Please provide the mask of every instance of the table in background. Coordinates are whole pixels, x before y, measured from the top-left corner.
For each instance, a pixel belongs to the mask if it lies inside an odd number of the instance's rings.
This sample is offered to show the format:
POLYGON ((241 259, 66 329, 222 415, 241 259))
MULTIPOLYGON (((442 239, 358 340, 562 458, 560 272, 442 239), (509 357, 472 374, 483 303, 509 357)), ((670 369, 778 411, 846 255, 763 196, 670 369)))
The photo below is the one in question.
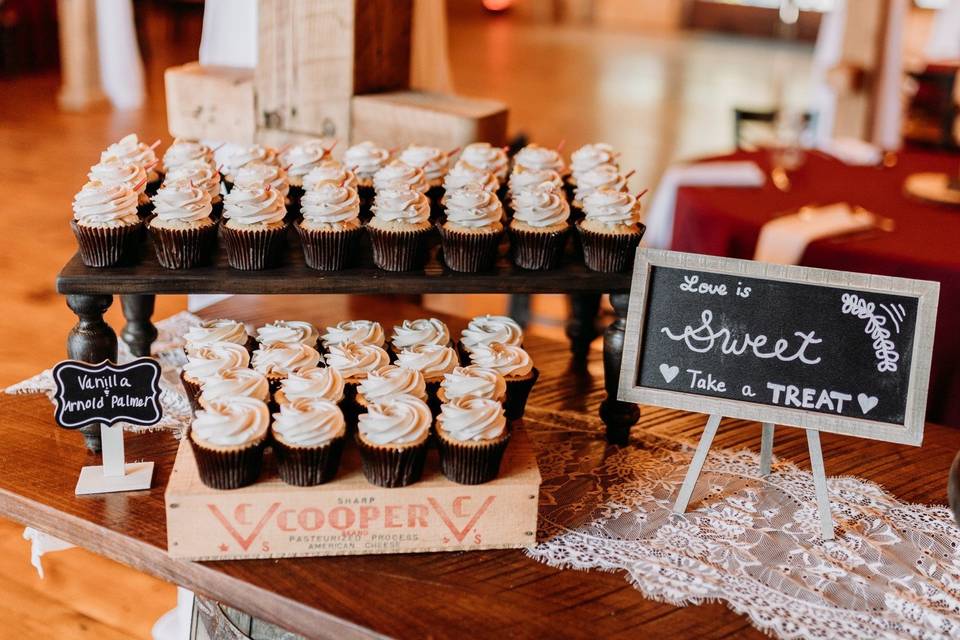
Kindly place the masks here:
MULTIPOLYGON (((679 251, 752 259, 761 227, 775 216, 794 212, 801 206, 847 202, 895 220, 894 232, 875 231, 813 242, 807 248, 800 263, 805 266, 938 281, 941 285, 928 406, 928 420, 960 427, 960 305, 960 209, 917 201, 902 192, 906 176, 918 172, 960 173, 960 155, 912 150, 898 154, 898 162, 893 168, 850 166, 817 152, 808 153, 803 167, 790 173, 791 189, 783 193, 769 179, 762 188, 681 187, 677 193, 672 248, 679 251)), ((754 160, 767 172, 771 163, 767 152, 740 152, 716 160, 754 160)))

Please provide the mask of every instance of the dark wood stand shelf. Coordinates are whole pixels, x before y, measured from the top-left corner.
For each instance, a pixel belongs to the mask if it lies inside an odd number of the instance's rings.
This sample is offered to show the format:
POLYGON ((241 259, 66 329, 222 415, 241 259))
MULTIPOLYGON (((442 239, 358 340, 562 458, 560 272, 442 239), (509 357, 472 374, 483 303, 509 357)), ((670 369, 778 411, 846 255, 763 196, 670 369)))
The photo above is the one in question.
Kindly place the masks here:
MULTIPOLYGON (((77 254, 68 262, 57 277, 57 288, 79 319, 68 340, 68 357, 93 362, 116 358, 117 334, 102 320, 115 295, 120 295, 127 324, 120 334, 135 355, 148 355, 157 331, 151 321, 156 294, 316 294, 349 293, 355 294, 496 293, 522 294, 539 293, 585 294, 586 299, 609 293, 616 316, 604 333, 604 366, 607 397, 599 410, 612 443, 626 443, 630 427, 640 418, 638 406, 616 400, 630 281, 630 273, 595 273, 585 268, 580 257, 569 253, 559 269, 544 272, 528 271, 515 267, 503 254, 492 271, 474 274, 452 272, 443 265, 439 247, 432 247, 430 259, 422 271, 399 273, 383 271, 374 266, 369 245, 361 242, 355 266, 336 272, 320 272, 306 267, 296 234, 291 231, 286 255, 280 266, 262 271, 240 271, 229 268, 224 250, 214 253, 210 265, 181 271, 163 269, 157 262, 150 240, 144 242, 128 264, 102 269, 85 267, 77 254)), ((586 354, 585 345, 596 336, 593 324, 594 305, 586 304, 582 312, 574 302, 575 315, 567 327, 575 355, 586 354)), ((84 433, 90 448, 99 449, 99 432, 84 433)))

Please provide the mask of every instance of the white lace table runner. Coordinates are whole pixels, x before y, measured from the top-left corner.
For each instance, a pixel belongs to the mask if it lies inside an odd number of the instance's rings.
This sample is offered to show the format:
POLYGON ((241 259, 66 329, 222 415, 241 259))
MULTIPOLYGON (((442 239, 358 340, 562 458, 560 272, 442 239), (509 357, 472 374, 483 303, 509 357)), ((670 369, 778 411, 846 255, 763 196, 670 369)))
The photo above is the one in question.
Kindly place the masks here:
POLYGON ((786 461, 774 460, 774 474, 758 478, 759 456, 747 450, 712 449, 698 485, 707 489, 706 498, 693 502, 684 517, 670 511, 696 444, 644 433, 638 428, 630 447, 606 447, 600 420, 580 414, 529 408, 525 419, 538 449, 538 460, 542 475, 539 544, 528 552, 532 557, 555 567, 620 571, 646 597, 680 606, 721 600, 760 629, 781 638, 960 638, 960 531, 945 507, 904 504, 873 483, 852 476, 828 479, 834 518, 844 522, 844 530, 833 543, 821 540, 812 474, 786 461))

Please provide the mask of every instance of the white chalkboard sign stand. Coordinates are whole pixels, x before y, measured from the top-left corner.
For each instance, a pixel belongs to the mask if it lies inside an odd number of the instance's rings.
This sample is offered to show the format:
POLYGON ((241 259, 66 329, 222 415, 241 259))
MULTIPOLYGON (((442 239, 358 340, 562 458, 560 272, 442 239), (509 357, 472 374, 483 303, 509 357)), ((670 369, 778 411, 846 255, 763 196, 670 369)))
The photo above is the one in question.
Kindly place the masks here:
POLYGON ((709 414, 709 418, 674 505, 674 513, 685 513, 723 416, 762 422, 760 474, 770 474, 775 424, 805 429, 824 540, 834 537, 820 437, 821 431, 912 445, 921 444, 939 290, 939 283, 646 249, 637 252, 631 289, 618 399, 709 414))
POLYGON ((102 465, 82 467, 75 490, 75 495, 83 495, 142 490, 151 488, 154 465, 153 461, 130 463, 126 463, 122 425, 109 426, 100 424, 102 443, 102 465))

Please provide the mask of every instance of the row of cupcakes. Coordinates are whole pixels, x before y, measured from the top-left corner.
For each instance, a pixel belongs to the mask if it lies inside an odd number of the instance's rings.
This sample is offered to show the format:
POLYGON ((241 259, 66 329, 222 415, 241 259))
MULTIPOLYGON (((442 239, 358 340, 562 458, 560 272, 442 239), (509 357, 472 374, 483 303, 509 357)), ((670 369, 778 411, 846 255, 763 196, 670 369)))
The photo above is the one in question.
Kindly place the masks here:
POLYGON ((251 337, 241 323, 229 320, 207 321, 186 334, 187 361, 180 376, 196 412, 190 437, 203 483, 222 489, 244 486, 258 480, 264 448, 273 446, 281 479, 292 484, 311 485, 326 482, 335 475, 344 440, 355 431, 367 480, 382 486, 404 486, 420 479, 429 434, 437 441, 443 474, 457 483, 478 484, 495 478, 510 436, 509 420, 520 418, 538 373, 521 345, 522 333, 514 321, 501 315, 473 318, 456 345, 470 364, 462 366, 445 325, 435 318, 406 321, 395 327, 389 345, 378 322, 345 320, 321 333, 306 321, 279 321, 263 326, 251 337))

